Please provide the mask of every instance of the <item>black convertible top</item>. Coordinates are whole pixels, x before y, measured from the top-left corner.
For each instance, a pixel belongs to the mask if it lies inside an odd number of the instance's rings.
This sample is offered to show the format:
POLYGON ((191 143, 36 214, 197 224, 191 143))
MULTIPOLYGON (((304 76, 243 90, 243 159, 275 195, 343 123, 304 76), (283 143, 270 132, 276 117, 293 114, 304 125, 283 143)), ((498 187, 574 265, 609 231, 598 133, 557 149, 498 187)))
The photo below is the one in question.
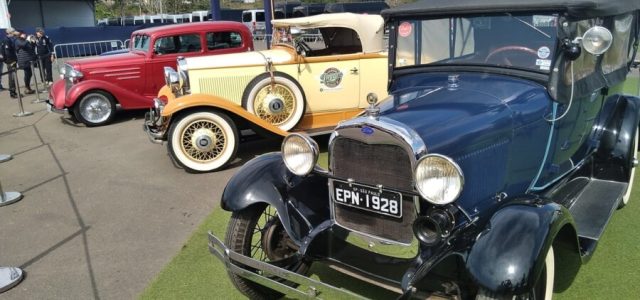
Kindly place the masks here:
POLYGON ((566 13, 570 19, 582 19, 600 16, 607 16, 616 15, 635 10, 640 10, 640 0, 525 0, 424 0, 390 9, 383 10, 381 14, 385 19, 406 17, 413 16, 436 16, 438 15, 492 13, 511 12, 561 12, 566 13))

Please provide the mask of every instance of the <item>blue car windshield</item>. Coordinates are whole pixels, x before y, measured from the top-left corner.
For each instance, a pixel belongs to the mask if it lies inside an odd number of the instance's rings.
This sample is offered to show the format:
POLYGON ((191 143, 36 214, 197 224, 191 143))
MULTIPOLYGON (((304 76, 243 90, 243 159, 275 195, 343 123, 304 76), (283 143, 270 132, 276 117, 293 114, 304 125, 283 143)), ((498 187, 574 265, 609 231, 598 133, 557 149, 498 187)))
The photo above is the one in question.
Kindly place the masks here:
POLYGON ((457 17, 423 20, 402 20, 397 27, 397 43, 395 65, 399 68, 421 65, 466 65, 500 67, 523 69, 544 73, 549 72, 555 51, 557 32, 557 15, 545 15, 501 14, 503 15, 457 17))

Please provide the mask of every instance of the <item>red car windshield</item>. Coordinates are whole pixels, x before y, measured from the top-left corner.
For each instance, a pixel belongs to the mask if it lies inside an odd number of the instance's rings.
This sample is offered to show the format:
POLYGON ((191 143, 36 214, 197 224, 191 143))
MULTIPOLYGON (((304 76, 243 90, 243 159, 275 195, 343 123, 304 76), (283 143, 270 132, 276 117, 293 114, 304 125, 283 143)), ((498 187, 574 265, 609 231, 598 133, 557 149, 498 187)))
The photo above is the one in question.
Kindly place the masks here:
POLYGON ((146 52, 149 50, 150 44, 150 37, 147 35, 137 35, 133 37, 132 46, 133 44, 133 50, 138 50, 146 52))

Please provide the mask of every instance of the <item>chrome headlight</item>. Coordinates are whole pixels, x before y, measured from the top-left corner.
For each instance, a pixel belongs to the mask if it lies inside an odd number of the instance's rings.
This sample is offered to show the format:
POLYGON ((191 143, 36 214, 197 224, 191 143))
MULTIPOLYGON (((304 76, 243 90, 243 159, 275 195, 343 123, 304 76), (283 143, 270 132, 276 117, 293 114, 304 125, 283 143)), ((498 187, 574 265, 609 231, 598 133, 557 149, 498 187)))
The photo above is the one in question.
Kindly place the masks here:
POLYGON ((177 60, 177 66, 178 70, 177 70, 179 77, 179 86, 181 90, 185 93, 189 93, 190 91, 190 87, 188 73, 188 69, 186 59, 183 57, 178 57, 177 60))
POLYGON ((464 178, 460 168, 451 158, 438 154, 428 154, 421 158, 417 163, 414 172, 414 176, 416 183, 416 187, 421 196, 428 201, 437 205, 442 205, 450 203, 456 200, 461 193, 464 183, 464 178))
POLYGON ((594 26, 585 32, 582 38, 582 45, 585 50, 590 53, 594 55, 601 55, 609 49, 612 44, 613 38, 612 34, 607 28, 600 26, 594 26))
POLYGON ((287 136, 284 140, 282 146, 282 154, 284 162, 288 169, 293 173, 297 175, 302 176, 309 174, 313 169, 317 162, 319 152, 317 143, 313 139, 301 134, 294 133, 287 136))
POLYGON ((83 77, 83 73, 77 70, 73 69, 71 69, 68 74, 66 74, 69 78, 76 79, 81 78, 83 77))
POLYGON ((170 67, 164 67, 164 76, 166 85, 170 87, 172 92, 176 93, 180 90, 179 86, 179 82, 178 73, 170 67))

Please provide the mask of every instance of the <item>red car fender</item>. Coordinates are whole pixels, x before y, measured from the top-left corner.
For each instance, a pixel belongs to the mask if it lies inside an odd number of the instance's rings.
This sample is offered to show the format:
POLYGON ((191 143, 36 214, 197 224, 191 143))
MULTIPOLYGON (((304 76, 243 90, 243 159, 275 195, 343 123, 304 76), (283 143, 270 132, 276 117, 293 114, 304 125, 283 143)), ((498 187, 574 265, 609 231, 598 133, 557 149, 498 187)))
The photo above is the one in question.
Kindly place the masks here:
MULTIPOLYGON (((99 80, 84 80, 73 85, 66 94, 65 101, 65 106, 70 108, 86 93, 93 90, 102 90, 114 96, 116 102, 120 104, 123 109, 131 109, 148 108, 152 107, 152 97, 146 97, 135 92, 123 88, 107 81, 99 80)), ((64 83, 62 85, 64 89, 64 83)), ((63 82, 62 80, 58 82, 63 82)))
POLYGON ((54 82, 49 91, 49 98, 50 102, 56 109, 60 109, 60 110, 65 108, 66 99, 65 90, 65 80, 59 80, 55 82, 54 82))

